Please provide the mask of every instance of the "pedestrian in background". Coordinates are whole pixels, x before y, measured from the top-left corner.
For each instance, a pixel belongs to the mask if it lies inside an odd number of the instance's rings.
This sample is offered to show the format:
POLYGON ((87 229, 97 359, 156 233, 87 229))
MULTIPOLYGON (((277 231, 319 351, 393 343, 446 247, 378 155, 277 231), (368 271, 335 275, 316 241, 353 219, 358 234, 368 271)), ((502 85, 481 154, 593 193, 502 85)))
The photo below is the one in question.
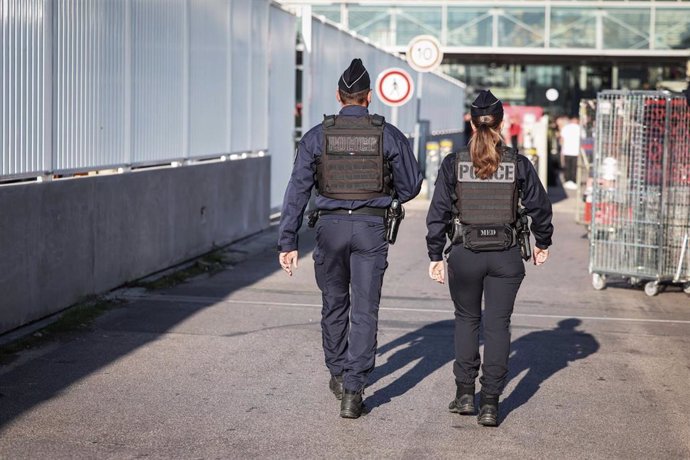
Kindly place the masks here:
POLYGON ((521 133, 521 120, 516 116, 518 115, 513 115, 510 121, 509 129, 510 139, 510 144, 514 149, 518 148, 519 137, 521 133))
POLYGON ((291 177, 285 193, 279 229, 279 263, 290 276, 298 261, 298 234, 312 188, 317 188, 316 206, 319 211, 310 217, 316 220, 316 245, 313 255, 317 285, 322 293, 322 338, 326 365, 330 372, 329 388, 341 402, 340 417, 357 419, 363 411, 362 394, 375 363, 379 303, 389 244, 386 233, 386 214, 394 199, 403 203, 415 197, 420 191, 422 178, 409 141, 395 126, 385 122, 383 117, 369 114, 368 109, 372 97, 369 74, 360 59, 354 59, 338 80, 337 101, 343 106, 337 116, 329 116, 305 134, 299 144, 291 177))
POLYGON ((548 152, 547 171, 547 186, 551 187, 561 184, 560 179, 560 174, 562 169, 561 165, 560 128, 555 118, 550 118, 547 133, 547 148, 548 152))
POLYGON ((455 353, 454 372, 456 383, 456 396, 448 408, 453 412, 468 415, 475 415, 475 380, 482 369, 478 423, 487 426, 498 426, 498 402, 506 382, 510 344, 510 321, 516 295, 525 274, 522 258, 531 250, 534 264, 540 265, 547 261, 553 231, 551 204, 533 166, 526 157, 507 147, 500 136, 503 114, 502 103, 488 91, 481 91, 471 107, 471 117, 474 130, 468 149, 463 149, 446 157, 441 166, 427 217, 427 246, 430 259, 429 276, 440 284, 446 282, 443 255, 449 221, 452 239, 447 263, 450 294, 455 306, 455 353), (529 235, 525 233, 527 219, 519 214, 521 209, 532 218, 531 228, 536 240, 535 248, 530 248, 529 235), (479 326, 483 326, 484 358, 482 364, 479 352, 479 326), (483 319, 481 309, 482 295, 485 305, 483 319), (522 240, 527 246, 516 243, 522 240))
POLYGON ((564 187, 571 190, 577 189, 577 163, 580 151, 580 129, 579 120, 576 116, 567 120, 566 124, 562 127, 560 132, 561 144, 561 152, 564 171, 564 187))

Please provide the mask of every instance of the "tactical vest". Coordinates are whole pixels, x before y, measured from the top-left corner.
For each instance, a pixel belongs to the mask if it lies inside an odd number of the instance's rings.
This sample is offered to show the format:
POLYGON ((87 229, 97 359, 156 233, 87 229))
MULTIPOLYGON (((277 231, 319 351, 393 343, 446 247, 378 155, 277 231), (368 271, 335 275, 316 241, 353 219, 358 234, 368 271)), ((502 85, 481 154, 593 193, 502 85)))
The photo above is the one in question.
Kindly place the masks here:
POLYGON ((392 190, 390 169, 383 152, 383 132, 384 118, 378 115, 362 117, 334 116, 323 116, 324 143, 321 156, 317 159, 317 188, 320 194, 328 198, 346 200, 366 200, 391 195, 392 190))
POLYGON ((457 179, 455 189, 456 200, 455 205, 460 222, 464 225, 501 224, 514 224, 517 217, 518 195, 517 166, 517 153, 515 149, 504 148, 497 171, 489 179, 482 179, 476 175, 469 151, 464 149, 457 153, 455 168, 457 179))

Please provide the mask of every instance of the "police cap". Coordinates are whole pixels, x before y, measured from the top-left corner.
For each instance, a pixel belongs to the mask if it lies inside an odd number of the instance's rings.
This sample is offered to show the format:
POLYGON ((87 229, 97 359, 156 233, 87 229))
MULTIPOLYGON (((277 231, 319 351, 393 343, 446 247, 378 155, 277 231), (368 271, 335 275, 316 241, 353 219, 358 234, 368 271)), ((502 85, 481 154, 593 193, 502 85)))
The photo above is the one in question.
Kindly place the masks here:
POLYGON ((354 58, 347 69, 345 69, 338 81, 338 88, 346 93, 351 94, 366 90, 370 88, 370 78, 368 72, 362 63, 361 59, 354 58))
POLYGON ((477 117, 485 115, 503 115, 503 107, 502 102, 493 95, 490 90, 481 90, 471 106, 470 112, 472 117, 477 117))

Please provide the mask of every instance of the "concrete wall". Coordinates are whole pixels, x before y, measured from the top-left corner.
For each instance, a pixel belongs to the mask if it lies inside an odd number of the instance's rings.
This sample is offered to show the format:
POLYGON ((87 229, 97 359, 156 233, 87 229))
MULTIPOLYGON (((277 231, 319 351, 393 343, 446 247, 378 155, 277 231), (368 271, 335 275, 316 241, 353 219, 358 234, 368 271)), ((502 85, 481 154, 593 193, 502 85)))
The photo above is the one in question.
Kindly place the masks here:
POLYGON ((82 178, 51 182, 0 186, 0 334, 68 307, 86 295, 105 292, 122 284, 170 266, 266 228, 270 209, 270 156, 241 160, 135 172, 127 174, 82 178))

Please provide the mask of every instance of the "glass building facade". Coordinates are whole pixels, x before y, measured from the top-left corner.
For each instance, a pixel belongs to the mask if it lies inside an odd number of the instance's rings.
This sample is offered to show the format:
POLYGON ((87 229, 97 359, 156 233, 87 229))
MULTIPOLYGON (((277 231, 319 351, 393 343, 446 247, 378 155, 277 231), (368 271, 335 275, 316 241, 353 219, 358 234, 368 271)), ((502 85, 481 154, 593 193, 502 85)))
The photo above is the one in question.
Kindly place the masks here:
POLYGON ((379 1, 364 1, 284 0, 283 5, 298 7, 309 6, 312 13, 335 23, 393 52, 405 53, 411 38, 423 34, 437 36, 444 50, 443 70, 468 84, 469 88, 489 87, 514 104, 541 105, 552 111, 574 112, 581 97, 592 97, 602 89, 638 89, 662 87, 666 84, 680 86, 690 71, 690 0, 676 1, 629 1, 617 0, 595 1, 574 0, 552 1, 518 0, 477 2, 469 0, 421 1, 400 0, 396 3, 379 1), (550 88, 558 89, 561 97, 553 103, 546 100, 545 91, 550 88))
POLYGON ((478 2, 458 0, 452 1, 400 2, 388 5, 380 2, 357 2, 287 1, 282 2, 288 5, 311 5, 313 14, 320 15, 385 47, 391 48, 406 47, 412 37, 422 34, 434 35, 447 47, 513 48, 520 47, 552 49, 611 50, 687 50, 690 46, 690 1, 534 1, 478 2))

